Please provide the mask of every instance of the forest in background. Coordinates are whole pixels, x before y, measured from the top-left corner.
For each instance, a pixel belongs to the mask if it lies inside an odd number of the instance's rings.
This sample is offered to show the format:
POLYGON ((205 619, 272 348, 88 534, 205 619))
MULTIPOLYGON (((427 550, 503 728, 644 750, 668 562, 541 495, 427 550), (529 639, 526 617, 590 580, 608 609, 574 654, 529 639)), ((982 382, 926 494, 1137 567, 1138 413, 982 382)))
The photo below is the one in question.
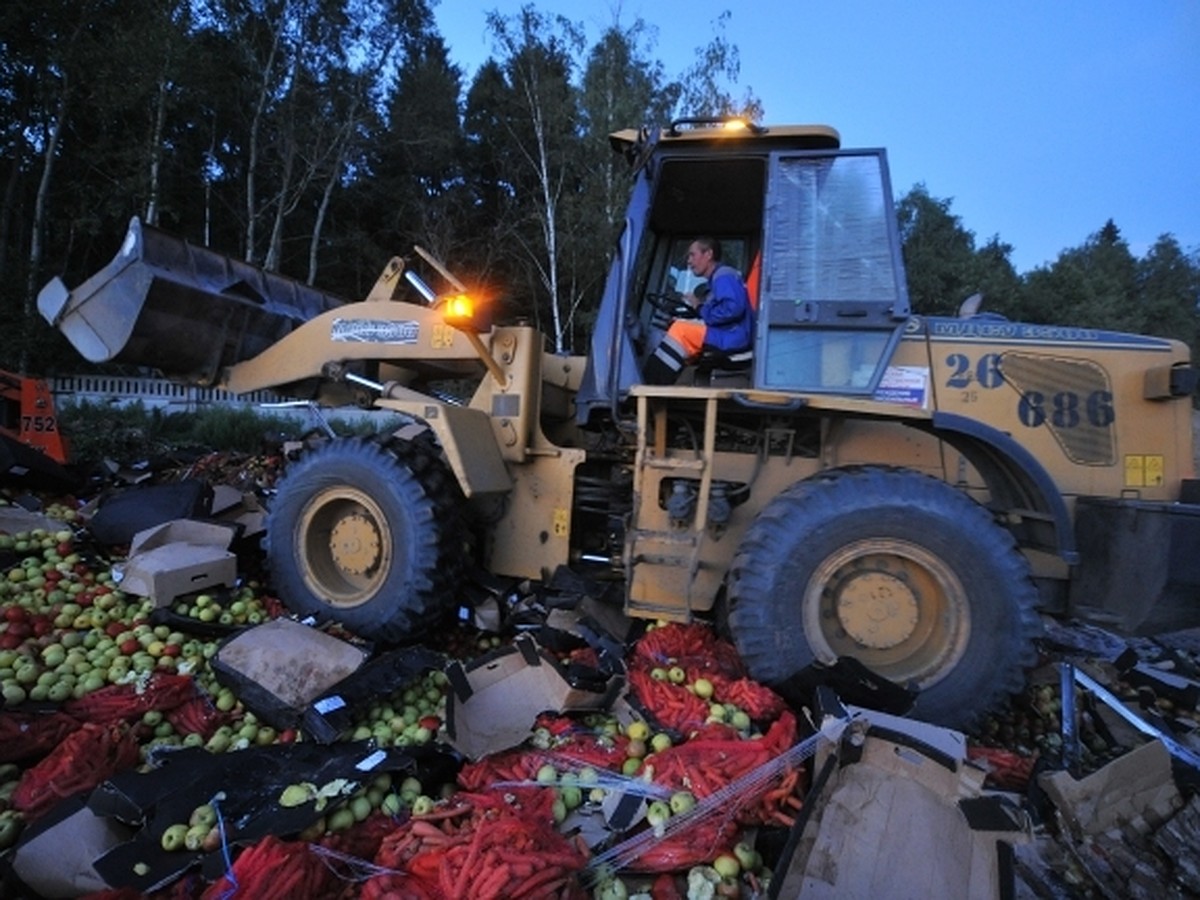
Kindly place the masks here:
MULTIPOLYGON (((489 15, 492 54, 470 79, 451 61, 427 0, 45 0, 0 5, 0 368, 44 375, 80 369, 82 361, 35 311, 37 290, 56 274, 73 287, 112 259, 133 215, 179 237, 352 299, 365 296, 388 259, 420 243, 469 284, 485 286, 506 319, 525 317, 542 329, 557 352, 583 352, 630 184, 626 163, 608 147, 610 132, 680 117, 738 113, 770 124, 770 110, 738 86, 739 51, 723 34, 723 16, 687 71, 670 74, 654 56, 653 28, 644 21, 614 22, 589 46, 579 23, 526 6, 514 16, 489 15)), ((1179 338, 1197 350, 1200 253, 1165 233, 1143 256, 1134 256, 1115 221, 1102 222, 1048 265, 1018 274, 1001 235, 982 241, 922 182, 896 198, 912 307, 921 314, 953 314, 968 294, 984 293, 984 309, 1025 321, 1114 329, 1179 338)))

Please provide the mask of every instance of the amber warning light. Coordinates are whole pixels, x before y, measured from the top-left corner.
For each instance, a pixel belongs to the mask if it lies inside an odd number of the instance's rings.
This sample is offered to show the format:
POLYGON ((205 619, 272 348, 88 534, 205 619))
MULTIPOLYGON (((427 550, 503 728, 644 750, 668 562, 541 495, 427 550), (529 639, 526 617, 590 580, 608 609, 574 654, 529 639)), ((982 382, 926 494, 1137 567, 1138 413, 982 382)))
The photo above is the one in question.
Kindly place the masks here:
POLYGON ((444 321, 453 327, 462 329, 471 327, 474 319, 474 310, 475 304, 473 298, 464 293, 446 296, 442 301, 444 321))

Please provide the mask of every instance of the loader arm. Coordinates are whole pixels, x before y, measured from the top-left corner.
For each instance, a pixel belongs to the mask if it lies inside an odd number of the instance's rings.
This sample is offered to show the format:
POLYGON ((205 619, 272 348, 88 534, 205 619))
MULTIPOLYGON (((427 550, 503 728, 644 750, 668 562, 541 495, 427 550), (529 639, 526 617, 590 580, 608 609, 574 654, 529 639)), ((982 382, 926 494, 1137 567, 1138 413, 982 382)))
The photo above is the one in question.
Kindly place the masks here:
MULTIPOLYGON (((363 301, 325 312, 302 324, 254 357, 235 363, 227 369, 221 379, 225 387, 237 393, 279 387, 319 376, 327 364, 351 361, 385 361, 433 378, 460 377, 478 372, 481 366, 479 355, 467 338, 446 324, 439 310, 406 302, 383 303, 363 301)), ((487 342, 490 336, 482 334, 481 341, 487 342)))

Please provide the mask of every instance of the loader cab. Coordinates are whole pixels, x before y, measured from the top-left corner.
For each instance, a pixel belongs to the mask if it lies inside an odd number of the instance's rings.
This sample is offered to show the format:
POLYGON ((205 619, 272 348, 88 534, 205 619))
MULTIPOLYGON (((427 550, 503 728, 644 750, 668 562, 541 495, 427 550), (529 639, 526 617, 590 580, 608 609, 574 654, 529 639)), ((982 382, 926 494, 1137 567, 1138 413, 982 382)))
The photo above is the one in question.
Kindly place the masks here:
POLYGON ((629 389, 641 382, 641 367, 663 335, 663 299, 686 292, 692 281, 684 263, 687 244, 698 234, 711 234, 722 241, 725 262, 749 277, 757 259, 762 270, 757 285, 748 284, 757 303, 756 339, 748 382, 757 388, 802 392, 872 395, 900 338, 909 308, 884 150, 842 150, 837 132, 824 126, 728 129, 718 120, 693 120, 658 133, 620 132, 612 137, 613 146, 628 157, 635 171, 634 186, 596 322, 588 366, 576 403, 580 423, 604 408, 619 418, 629 389))

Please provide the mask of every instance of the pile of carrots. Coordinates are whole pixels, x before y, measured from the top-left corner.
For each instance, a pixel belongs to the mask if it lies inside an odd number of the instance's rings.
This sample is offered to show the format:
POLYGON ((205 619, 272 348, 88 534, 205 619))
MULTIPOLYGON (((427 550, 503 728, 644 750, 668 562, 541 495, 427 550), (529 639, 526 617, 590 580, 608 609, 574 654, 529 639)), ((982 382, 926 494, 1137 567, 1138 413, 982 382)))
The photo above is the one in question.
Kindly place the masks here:
POLYGON ((389 898, 469 898, 488 900, 499 898, 583 898, 577 875, 588 862, 587 849, 561 835, 552 825, 549 791, 525 788, 509 792, 459 793, 444 810, 411 818, 383 840, 375 864, 393 871, 373 877, 364 886, 360 896, 366 900, 389 898))

